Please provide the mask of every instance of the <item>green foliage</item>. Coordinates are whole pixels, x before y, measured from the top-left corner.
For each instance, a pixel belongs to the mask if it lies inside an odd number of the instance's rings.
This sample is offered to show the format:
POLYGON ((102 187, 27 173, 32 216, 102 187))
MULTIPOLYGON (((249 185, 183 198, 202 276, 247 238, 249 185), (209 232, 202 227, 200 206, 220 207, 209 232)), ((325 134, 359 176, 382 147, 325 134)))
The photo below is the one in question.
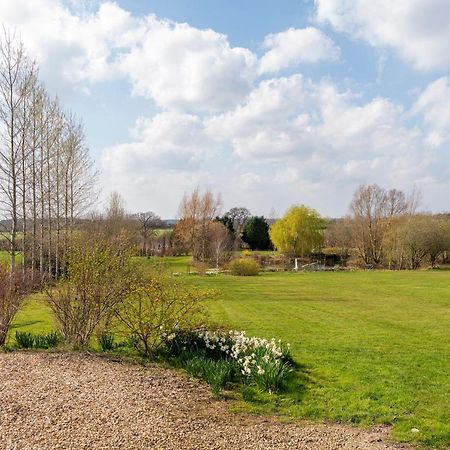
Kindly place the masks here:
POLYGON ((36 334, 34 338, 34 347, 39 348, 46 349, 56 347, 63 341, 63 337, 56 331, 52 331, 47 333, 36 334))
POLYGON ((256 216, 250 218, 246 223, 243 230, 242 236, 242 240, 249 245, 252 250, 271 250, 273 247, 269 234, 269 226, 265 218, 262 216, 260 217, 256 216))
POLYGON ((319 215, 318 212, 303 205, 291 207, 283 218, 274 223, 270 228, 269 235, 277 250, 284 253, 289 253, 302 256, 306 256, 322 247, 324 239, 324 231, 326 227, 326 220, 319 215))
POLYGON ((231 261, 228 266, 229 269, 233 275, 244 276, 254 276, 259 274, 260 268, 257 262, 251 258, 240 258, 231 261))
POLYGON ((226 383, 232 381, 235 370, 235 365, 232 361, 224 359, 216 360, 211 359, 204 356, 199 355, 187 360, 186 365, 186 371, 192 376, 203 379, 210 387, 214 397, 219 397, 220 391, 226 384, 226 383))
POLYGON ((103 352, 113 351, 114 347, 114 335, 111 333, 107 332, 103 332, 99 334, 98 339, 99 344, 103 352))
POLYGON ((271 393, 281 391, 285 383, 287 378, 291 372, 291 367, 287 363, 280 361, 265 361, 261 359, 259 364, 260 370, 255 370, 250 379, 263 391, 271 393))
POLYGON ((23 349, 35 348, 44 349, 52 348, 58 346, 63 340, 61 335, 55 331, 47 333, 39 333, 35 334, 30 332, 24 332, 16 331, 15 338, 17 347, 23 349))
POLYGON ((18 348, 26 349, 33 348, 34 346, 34 342, 35 338, 33 334, 29 332, 24 332, 16 331, 15 335, 16 343, 18 348))
POLYGON ((221 217, 217 216, 215 220, 221 223, 227 228, 230 233, 234 235, 235 233, 234 225, 233 223, 233 219, 230 217, 226 215, 225 215, 221 217))

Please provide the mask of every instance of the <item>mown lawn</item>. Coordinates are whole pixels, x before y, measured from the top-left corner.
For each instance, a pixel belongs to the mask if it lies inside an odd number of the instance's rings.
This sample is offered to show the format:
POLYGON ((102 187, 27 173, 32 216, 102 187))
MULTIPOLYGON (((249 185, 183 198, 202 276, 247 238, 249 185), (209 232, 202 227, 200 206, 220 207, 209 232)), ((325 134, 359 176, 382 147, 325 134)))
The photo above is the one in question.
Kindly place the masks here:
MULTIPOLYGON (((240 403, 238 408, 258 412, 274 412, 293 417, 348 422, 362 425, 393 424, 393 436, 400 440, 423 443, 438 448, 450 447, 450 271, 388 272, 361 272, 326 273, 268 273, 255 277, 243 278, 224 275, 216 276, 183 276, 189 283, 218 290, 220 295, 208 303, 207 308, 211 320, 233 328, 246 330, 248 334, 271 338, 275 337, 291 343, 293 356, 300 366, 294 375, 286 393, 280 396, 247 393, 246 397, 253 396, 253 401, 240 403), (417 428, 419 433, 412 433, 411 428, 417 428)), ((53 328, 50 312, 35 297, 18 316, 15 323, 15 329, 46 330, 53 328)), ((165 259, 174 272, 186 273, 186 258, 165 259)), ((149 264, 149 260, 142 258, 142 264, 149 264)))

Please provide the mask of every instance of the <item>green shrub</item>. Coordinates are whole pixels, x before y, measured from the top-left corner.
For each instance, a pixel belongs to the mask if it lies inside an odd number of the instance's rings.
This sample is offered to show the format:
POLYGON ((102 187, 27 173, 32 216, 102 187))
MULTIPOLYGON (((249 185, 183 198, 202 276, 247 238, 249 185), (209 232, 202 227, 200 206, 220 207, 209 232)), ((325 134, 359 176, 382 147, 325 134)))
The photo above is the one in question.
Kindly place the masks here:
POLYGON ((106 332, 102 332, 98 337, 98 341, 103 352, 113 351, 114 347, 114 336, 112 333, 106 332))
POLYGON ((239 258, 231 261, 229 265, 229 269, 233 275, 244 276, 253 276, 258 275, 259 271, 260 271, 260 267, 256 261, 250 258, 239 258))
POLYGON ((17 346, 19 348, 26 349, 35 347, 34 346, 35 338, 33 334, 29 332, 24 332, 16 331, 15 337, 17 346))

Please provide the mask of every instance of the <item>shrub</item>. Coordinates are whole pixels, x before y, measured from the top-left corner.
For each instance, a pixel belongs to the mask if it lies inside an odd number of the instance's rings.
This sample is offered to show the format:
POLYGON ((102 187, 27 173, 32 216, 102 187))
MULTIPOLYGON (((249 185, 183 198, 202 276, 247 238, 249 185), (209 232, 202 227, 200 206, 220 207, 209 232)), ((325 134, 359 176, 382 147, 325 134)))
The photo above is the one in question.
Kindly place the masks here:
POLYGON ((114 347, 114 336, 112 333, 106 332, 102 332, 98 337, 98 341, 103 352, 113 351, 114 347))
POLYGON ((58 322, 60 330, 66 341, 74 347, 82 348, 88 345, 95 330, 102 321, 108 321, 118 303, 135 288, 139 281, 139 272, 130 264, 129 249, 127 242, 119 237, 114 240, 108 239, 98 234, 81 235, 72 244, 69 250, 67 259, 68 265, 67 276, 55 287, 46 288, 47 300, 58 322))
POLYGON ((230 270, 233 275, 244 276, 254 276, 258 274, 260 270, 260 267, 256 261, 250 258, 239 258, 241 259, 236 259, 230 262, 229 266, 228 266, 230 270))
POLYGON ((29 348, 33 348, 35 339, 33 334, 29 332, 21 332, 17 331, 15 334, 16 343, 18 348, 28 349, 29 348))
POLYGON ((213 291, 202 291, 185 285, 181 282, 168 277, 161 273, 154 273, 151 278, 131 295, 124 299, 116 311, 118 317, 128 330, 133 339, 135 348, 142 356, 149 357, 154 356, 158 349, 174 336, 177 329, 189 329, 200 319, 202 312, 202 301, 213 295, 213 291))
POLYGON ((8 269, 0 265, 0 347, 5 345, 8 332, 12 322, 16 314, 22 306, 23 302, 27 296, 40 287, 39 277, 28 270, 17 269, 11 273, 8 269))

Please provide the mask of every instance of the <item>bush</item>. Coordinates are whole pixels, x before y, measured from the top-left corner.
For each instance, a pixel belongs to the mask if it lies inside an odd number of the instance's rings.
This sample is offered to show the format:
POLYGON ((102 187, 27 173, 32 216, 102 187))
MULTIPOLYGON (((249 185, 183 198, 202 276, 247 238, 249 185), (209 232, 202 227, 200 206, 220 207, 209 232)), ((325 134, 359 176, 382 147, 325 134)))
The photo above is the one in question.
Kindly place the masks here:
POLYGON ((0 265, 0 347, 5 346, 7 335, 14 317, 21 307, 26 297, 41 286, 39 276, 28 270, 17 269, 12 273, 6 268, 0 265))
POLYGON ((244 276, 253 276, 258 275, 259 271, 260 271, 260 267, 256 261, 250 258, 239 258, 241 259, 236 259, 230 262, 229 269, 233 275, 244 276))
POLYGON ((81 235, 71 244, 68 254, 68 268, 66 278, 60 281, 56 287, 49 287, 46 292, 47 296, 47 301, 55 316, 62 334, 67 342, 77 348, 83 348, 89 345, 92 335, 102 321, 108 322, 114 311, 115 306, 127 295, 136 288, 139 281, 139 273, 136 268, 131 265, 128 241, 119 237, 114 240, 108 239, 100 234, 81 235))
POLYGON ((119 320, 124 324, 133 340, 135 348, 143 357, 152 357, 170 338, 175 337, 175 332, 180 329, 189 329, 200 319, 202 312, 202 301, 213 295, 213 291, 202 291, 184 284, 161 273, 153 273, 151 278, 131 295, 123 299, 120 306, 116 310, 119 320))

